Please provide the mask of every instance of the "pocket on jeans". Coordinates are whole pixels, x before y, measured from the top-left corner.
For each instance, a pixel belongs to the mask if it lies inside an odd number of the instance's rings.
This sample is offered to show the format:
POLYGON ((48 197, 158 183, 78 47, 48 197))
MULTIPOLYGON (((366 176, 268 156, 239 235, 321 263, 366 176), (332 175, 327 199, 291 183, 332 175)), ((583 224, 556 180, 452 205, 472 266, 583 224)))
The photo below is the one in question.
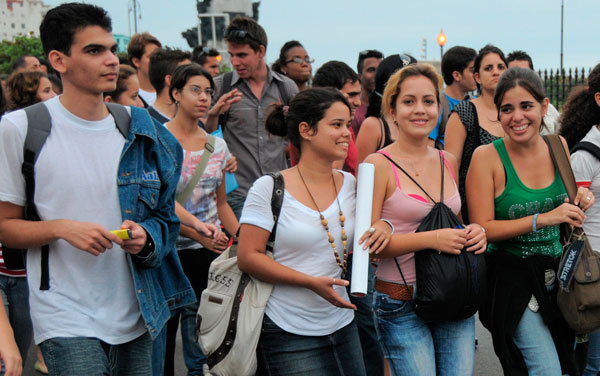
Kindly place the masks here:
POLYGON ((406 301, 398 300, 390 298, 387 294, 376 292, 375 299, 373 307, 377 317, 382 318, 392 318, 403 315, 410 311, 412 308, 412 301, 406 301))
POLYGON ((262 328, 262 332, 269 333, 280 333, 284 332, 283 329, 282 329, 278 326, 265 314, 263 319, 262 328))

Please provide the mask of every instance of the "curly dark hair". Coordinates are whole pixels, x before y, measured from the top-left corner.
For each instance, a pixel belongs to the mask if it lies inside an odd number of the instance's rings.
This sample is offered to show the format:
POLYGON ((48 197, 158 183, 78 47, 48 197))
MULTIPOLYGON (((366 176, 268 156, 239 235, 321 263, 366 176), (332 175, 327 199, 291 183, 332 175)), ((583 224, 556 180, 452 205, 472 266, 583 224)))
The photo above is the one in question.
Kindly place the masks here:
POLYGON ((47 77, 46 74, 40 71, 30 71, 26 72, 13 73, 6 82, 8 104, 7 109, 11 111, 29 106, 41 101, 37 95, 37 91, 40 85, 40 82, 43 77, 47 77))
POLYGON ((585 136, 592 126, 600 124, 600 107, 597 103, 594 97, 596 93, 600 93, 600 64, 598 64, 592 70, 588 78, 588 87, 581 86, 573 89, 563 106, 563 111, 559 120, 560 126, 559 134, 565 138, 570 149, 585 136))

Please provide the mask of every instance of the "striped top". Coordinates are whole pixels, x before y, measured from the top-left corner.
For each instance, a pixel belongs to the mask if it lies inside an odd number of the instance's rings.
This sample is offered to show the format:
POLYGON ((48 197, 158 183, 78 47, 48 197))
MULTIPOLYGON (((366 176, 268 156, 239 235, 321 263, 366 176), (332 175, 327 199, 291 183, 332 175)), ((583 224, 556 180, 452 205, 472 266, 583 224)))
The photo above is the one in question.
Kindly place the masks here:
POLYGON ((25 277, 27 272, 23 269, 17 270, 9 270, 5 268, 4 257, 3 259, 2 247, 0 243, 0 275, 12 277, 25 277))

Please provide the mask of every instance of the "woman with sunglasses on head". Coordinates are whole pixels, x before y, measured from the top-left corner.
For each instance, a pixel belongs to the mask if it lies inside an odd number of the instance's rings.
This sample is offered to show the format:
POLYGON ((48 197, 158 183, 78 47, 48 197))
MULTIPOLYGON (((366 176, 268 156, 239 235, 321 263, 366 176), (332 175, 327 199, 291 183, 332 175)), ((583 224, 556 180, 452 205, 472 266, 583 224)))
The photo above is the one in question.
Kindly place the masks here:
MULTIPOLYGON (((285 186, 283 201, 277 223, 272 259, 265 254, 267 241, 275 225, 270 204, 275 181, 269 176, 260 177, 250 189, 242 214, 238 253, 238 262, 240 269, 259 279, 275 285, 267 303, 257 352, 260 375, 365 375, 362 353, 353 311, 356 307, 347 300, 347 257, 355 235, 353 231, 355 211, 356 180, 351 174, 332 168, 333 162, 345 158, 350 140, 350 105, 341 92, 332 88, 311 88, 297 94, 288 107, 275 104, 266 121, 267 130, 275 136, 287 136, 300 152, 299 164, 281 172, 285 186)), ((362 245, 378 250, 386 245, 390 235, 390 227, 380 220, 368 231, 361 235, 362 245)))
POLYGON ((387 247, 381 252, 375 251, 373 256, 380 258, 376 274, 374 308, 379 339, 386 358, 395 376, 472 375, 474 366, 475 332, 474 317, 453 321, 436 321, 424 320, 415 313, 412 302, 418 289, 415 262, 415 252, 432 249, 459 257, 464 247, 469 252, 483 253, 486 246, 485 233, 480 225, 472 224, 460 229, 449 228, 431 231, 415 232, 435 206, 435 201, 442 202, 458 215, 460 211, 460 198, 455 180, 456 160, 452 155, 429 146, 428 136, 437 123, 440 108, 439 95, 442 79, 432 66, 427 64, 417 64, 405 67, 391 76, 384 90, 382 100, 383 112, 397 128, 398 136, 395 141, 378 152, 367 157, 366 162, 375 165, 375 179, 372 213, 373 220, 387 219, 396 227, 387 247))
POLYGON ((312 75, 312 64, 315 59, 310 58, 302 44, 296 40, 292 40, 285 43, 281 48, 279 57, 271 68, 277 72, 285 75, 294 81, 300 91, 307 89, 312 75))
MULTIPOLYGON (((183 208, 203 222, 218 226, 222 224, 229 236, 223 231, 214 239, 199 235, 197 231, 183 226, 176 245, 183 269, 199 299, 207 284, 209 264, 230 245, 230 238, 236 234, 239 226, 236 217, 226 201, 224 169, 230 156, 225 140, 213 137, 214 143, 212 153, 202 174, 187 201, 182 204, 183 208)), ((176 69, 171 79, 169 94, 176 106, 176 116, 165 125, 178 140, 184 151, 182 173, 177 189, 177 195, 186 189, 207 150, 208 135, 198 124, 199 120, 205 116, 211 105, 214 86, 211 75, 197 63, 180 66, 176 69)), ((202 369, 205 359, 198 344, 194 339, 194 330, 198 303, 184 308, 167 323, 167 360, 165 364, 165 374, 173 373, 173 354, 177 327, 180 315, 184 358, 189 374, 202 374, 202 369)), ((176 213, 181 216, 181 210, 176 209, 176 213)))
MULTIPOLYGON (((491 144, 480 147, 474 152, 466 183, 470 218, 485 227, 490 244, 488 250, 488 286, 490 294, 486 308, 480 311, 480 319, 491 332, 495 351, 506 374, 552 375, 577 374, 576 369, 569 361, 573 354, 574 337, 561 315, 556 304, 556 273, 562 252, 559 233, 559 224, 564 223, 580 227, 585 219, 584 211, 594 203, 594 195, 586 188, 579 188, 573 204, 566 202, 566 191, 558 170, 554 166, 549 149, 540 132, 548 105, 541 79, 534 71, 522 68, 509 68, 498 81, 494 99, 498 118, 505 136, 491 144)), ((563 139, 564 149, 568 153, 567 146, 563 139)))
POLYGON ((393 143, 398 138, 398 131, 391 117, 382 111, 382 96, 386 84, 391 76, 398 70, 411 64, 418 63, 411 55, 397 54, 386 57, 381 62, 376 70, 375 81, 375 90, 369 94, 369 103, 366 114, 366 118, 363 122, 357 136, 356 143, 358 154, 358 163, 361 163, 369 155, 393 143))
MULTIPOLYGON (((588 78, 588 86, 574 89, 563 106, 563 112, 560 119, 561 127, 559 132, 566 140, 571 150, 579 141, 588 142, 600 148, 600 64, 594 67, 588 78)), ((571 162, 574 174, 579 185, 588 185, 595 196, 600 196, 600 161, 596 156, 584 150, 574 152, 571 156, 571 162)), ((594 204, 586 213, 586 218, 583 227, 593 249, 600 252, 600 204, 594 204)), ((600 330, 589 334, 589 343, 587 363, 583 376, 597 375, 600 371, 600 330)))
POLYGON ((478 51, 474 61, 474 76, 480 96, 470 101, 463 101, 455 106, 447 124, 444 149, 456 156, 459 170, 459 190, 462 201, 462 217, 466 224, 469 220, 465 191, 465 180, 473 152, 478 146, 487 144, 504 136, 504 132, 496 115, 496 108, 494 104, 494 94, 499 78, 507 68, 507 63, 503 53, 498 47, 487 45, 478 51))

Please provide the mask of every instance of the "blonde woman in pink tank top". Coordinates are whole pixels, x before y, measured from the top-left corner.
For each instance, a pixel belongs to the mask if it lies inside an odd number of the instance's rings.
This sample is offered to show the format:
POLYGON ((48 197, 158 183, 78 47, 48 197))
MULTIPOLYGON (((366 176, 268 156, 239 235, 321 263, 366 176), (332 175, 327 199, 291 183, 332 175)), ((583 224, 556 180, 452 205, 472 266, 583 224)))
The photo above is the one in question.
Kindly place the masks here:
POLYGON ((395 232, 386 248, 375 256, 381 258, 376 274, 374 309, 376 315, 378 338, 394 375, 473 375, 475 337, 473 317, 458 321, 430 322, 419 318, 413 310, 411 301, 415 295, 416 279, 414 252, 427 249, 436 249, 442 252, 458 255, 463 248, 479 253, 484 252, 486 245, 485 231, 477 224, 468 225, 463 229, 446 229, 415 233, 424 218, 434 206, 433 200, 442 201, 457 215, 460 211, 460 198, 454 178, 457 163, 454 156, 428 146, 427 142, 428 136, 436 124, 439 113, 439 93, 441 78, 429 64, 419 64, 406 67, 392 75, 386 86, 382 101, 384 112, 393 118, 398 129, 399 137, 394 143, 367 157, 366 162, 375 164, 375 179, 373 203, 373 221, 384 219, 389 221, 395 226, 395 232), (441 162, 447 176, 453 177, 443 181, 444 197, 440 197, 442 180, 440 172, 441 162))

